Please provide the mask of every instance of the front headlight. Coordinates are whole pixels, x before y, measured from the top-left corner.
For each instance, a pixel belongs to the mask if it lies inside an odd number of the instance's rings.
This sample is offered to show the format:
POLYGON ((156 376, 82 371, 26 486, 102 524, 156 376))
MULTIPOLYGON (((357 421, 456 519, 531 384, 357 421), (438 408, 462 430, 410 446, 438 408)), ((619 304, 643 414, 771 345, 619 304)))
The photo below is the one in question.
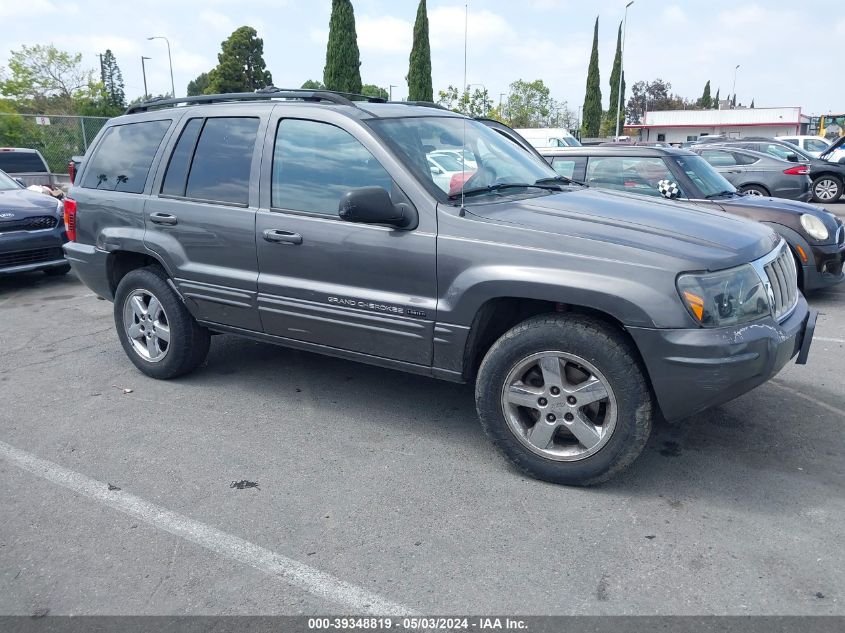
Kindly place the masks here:
POLYGON ((800 218, 801 225, 810 236, 819 241, 827 240, 829 236, 829 231, 823 222, 815 216, 807 214, 802 214, 800 218))
POLYGON ((685 274, 678 277, 677 285, 682 301, 696 321, 705 327, 717 327, 733 325, 755 320, 771 314, 771 308, 767 291, 756 270, 749 263, 738 267, 713 273, 693 274, 685 274))

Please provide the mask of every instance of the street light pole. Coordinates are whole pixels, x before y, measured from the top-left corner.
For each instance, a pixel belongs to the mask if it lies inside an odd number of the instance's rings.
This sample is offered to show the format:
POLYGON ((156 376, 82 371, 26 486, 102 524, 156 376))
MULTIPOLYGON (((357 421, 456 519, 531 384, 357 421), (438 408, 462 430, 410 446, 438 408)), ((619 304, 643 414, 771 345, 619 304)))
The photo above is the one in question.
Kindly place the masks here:
POLYGON ((634 0, 632 0, 626 4, 623 23, 622 45, 620 55, 620 70, 618 92, 618 98, 616 114, 616 128, 614 141, 618 140, 620 129, 620 114, 622 98, 622 87, 624 72, 624 56, 627 21, 627 16, 628 8, 634 4, 634 0))
POLYGON ((735 88, 736 84, 737 72, 741 65, 739 64, 738 63, 735 67, 732 94, 733 94, 732 99, 731 105, 732 109, 735 105, 736 99, 736 95, 735 88))
POLYGON ((396 85, 389 85, 389 101, 392 101, 392 91, 393 87, 399 87, 396 85))
POLYGON ((152 36, 147 38, 147 40, 162 39, 166 41, 168 51, 168 55, 170 71, 171 85, 171 97, 175 98, 175 86, 173 76, 173 72, 171 52, 169 41, 167 37, 163 36, 152 36))
POLYGON ((145 67, 145 60, 152 59, 149 57, 141 56, 142 67, 142 71, 144 87, 144 100, 148 99, 149 94, 148 92, 147 85, 145 67))

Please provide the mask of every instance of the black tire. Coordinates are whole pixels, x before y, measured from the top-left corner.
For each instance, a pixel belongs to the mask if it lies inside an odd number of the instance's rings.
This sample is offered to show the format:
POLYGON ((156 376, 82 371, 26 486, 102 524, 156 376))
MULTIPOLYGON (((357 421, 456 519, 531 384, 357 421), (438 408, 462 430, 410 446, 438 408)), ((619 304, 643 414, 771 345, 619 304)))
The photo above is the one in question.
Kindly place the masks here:
POLYGON ((771 196, 770 195, 769 191, 764 187, 760 185, 744 185, 739 188, 739 192, 744 194, 751 195, 757 195, 767 197, 771 196))
POLYGON ((827 203, 835 203, 842 197, 843 191, 843 183, 841 179, 835 176, 825 174, 814 179, 812 185, 811 189, 814 202, 827 203))
POLYGON ((64 265, 44 269, 43 271, 46 276, 55 277, 62 276, 67 274, 71 271, 71 267, 68 263, 64 265))
POLYGON ((149 266, 144 268, 133 270, 124 276, 117 287, 114 304, 114 317, 118 336, 126 354, 136 367, 148 376, 158 379, 169 379, 191 372, 202 364, 207 356, 210 342, 210 334, 207 329, 199 325, 188 311, 178 296, 168 284, 166 274, 159 266, 149 266), (135 349, 123 321, 124 309, 127 299, 139 290, 146 290, 153 294, 160 303, 166 314, 170 335, 167 351, 163 358, 155 363, 142 357, 135 349))
POLYGON ((490 439, 518 469, 530 476, 553 483, 583 486, 605 482, 629 466, 644 449, 652 428, 652 396, 632 345, 620 331, 597 319, 575 313, 564 315, 543 315, 529 319, 508 331, 489 350, 481 363, 476 384, 476 406, 483 428, 490 439), (556 461, 533 452, 519 439, 506 420, 501 399, 509 373, 522 362, 536 353, 550 350, 561 351, 579 356, 590 363, 603 374, 612 389, 617 407, 616 426, 606 443, 595 453, 577 461, 556 461))

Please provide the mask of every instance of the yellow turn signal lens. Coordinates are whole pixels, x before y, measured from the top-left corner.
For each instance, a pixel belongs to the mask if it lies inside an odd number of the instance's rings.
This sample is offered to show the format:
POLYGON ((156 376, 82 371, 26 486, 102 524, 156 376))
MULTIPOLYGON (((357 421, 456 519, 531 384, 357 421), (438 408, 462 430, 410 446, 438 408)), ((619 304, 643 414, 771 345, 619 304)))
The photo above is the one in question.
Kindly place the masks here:
POLYGON ((803 248, 799 245, 796 245, 796 247, 799 252, 801 258, 804 263, 808 263, 808 257, 805 252, 803 248))
POLYGON ((699 321, 703 321, 704 309, 704 300, 700 297, 688 291, 684 291, 684 296, 689 305, 690 308, 699 321))

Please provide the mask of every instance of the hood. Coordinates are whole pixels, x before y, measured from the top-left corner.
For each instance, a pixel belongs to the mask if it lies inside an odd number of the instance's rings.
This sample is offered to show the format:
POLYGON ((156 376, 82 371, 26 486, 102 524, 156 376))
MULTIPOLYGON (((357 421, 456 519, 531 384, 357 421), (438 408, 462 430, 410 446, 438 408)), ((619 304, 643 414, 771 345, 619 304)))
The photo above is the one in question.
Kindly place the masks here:
POLYGON ((800 223, 800 216, 805 214, 815 216, 827 226, 831 236, 835 236, 842 222, 835 215, 823 208, 806 203, 780 198, 775 198, 759 196, 746 196, 738 195, 731 198, 712 200, 729 213, 737 213, 749 218, 763 222, 774 222, 786 225, 804 234, 804 230, 800 223))
POLYGON ((27 217, 49 215, 53 216, 60 212, 57 199, 50 196, 25 189, 17 189, 0 191, 0 222, 6 221, 19 220, 27 217))
POLYGON ((585 188, 527 199, 503 201, 467 207, 467 212, 492 221, 517 225, 556 235, 594 240, 672 257, 689 262, 695 269, 718 270, 753 261, 770 252, 780 239, 772 230, 758 223, 681 203, 619 192, 585 188))

